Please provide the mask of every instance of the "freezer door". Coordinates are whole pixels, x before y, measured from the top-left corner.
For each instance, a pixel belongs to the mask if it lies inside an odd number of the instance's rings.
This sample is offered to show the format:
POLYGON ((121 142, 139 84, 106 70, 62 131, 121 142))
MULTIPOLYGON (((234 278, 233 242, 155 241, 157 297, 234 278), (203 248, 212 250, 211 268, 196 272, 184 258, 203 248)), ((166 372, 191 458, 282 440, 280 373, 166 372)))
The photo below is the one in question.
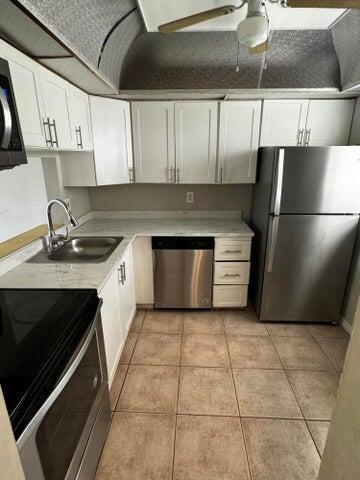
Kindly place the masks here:
POLYGON ((264 276, 261 300, 260 319, 271 321, 298 321, 335 322, 339 320, 347 278, 357 231, 358 217, 352 216, 344 216, 282 215, 270 217, 269 231, 264 270, 264 276))
POLYGON ((360 178, 360 147, 349 146, 347 147, 330 147, 280 148, 275 150, 276 164, 273 186, 271 213, 290 214, 327 214, 360 213, 360 196, 359 192, 360 178))

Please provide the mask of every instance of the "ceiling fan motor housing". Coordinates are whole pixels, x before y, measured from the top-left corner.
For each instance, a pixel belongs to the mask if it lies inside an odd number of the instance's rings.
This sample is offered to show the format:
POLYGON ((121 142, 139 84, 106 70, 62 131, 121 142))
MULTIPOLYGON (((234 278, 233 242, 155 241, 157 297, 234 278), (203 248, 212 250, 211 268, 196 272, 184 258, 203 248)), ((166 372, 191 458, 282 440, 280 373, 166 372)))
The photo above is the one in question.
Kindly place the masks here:
POLYGON ((246 18, 238 24, 237 31, 238 41, 243 44, 251 48, 256 46, 266 41, 268 37, 269 29, 269 21, 264 8, 262 0, 250 0, 248 3, 248 12, 246 18))

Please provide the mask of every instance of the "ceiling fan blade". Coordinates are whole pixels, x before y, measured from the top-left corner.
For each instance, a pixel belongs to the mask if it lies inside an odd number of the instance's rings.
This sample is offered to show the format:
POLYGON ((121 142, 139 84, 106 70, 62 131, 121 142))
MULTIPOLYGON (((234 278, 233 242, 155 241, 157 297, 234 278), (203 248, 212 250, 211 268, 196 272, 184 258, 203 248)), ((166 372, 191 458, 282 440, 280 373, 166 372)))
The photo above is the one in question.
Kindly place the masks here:
POLYGON ((360 9, 360 0, 286 0, 286 6, 294 8, 328 8, 349 9, 360 9))
POLYGON ((265 53, 268 49, 268 42, 266 39, 266 41, 254 47, 250 47, 248 50, 250 54, 260 54, 265 53))
POLYGON ((158 28, 159 32, 166 33, 170 33, 201 22, 231 13, 238 8, 233 5, 225 5, 225 6, 212 9, 205 11, 176 20, 159 26, 158 28))

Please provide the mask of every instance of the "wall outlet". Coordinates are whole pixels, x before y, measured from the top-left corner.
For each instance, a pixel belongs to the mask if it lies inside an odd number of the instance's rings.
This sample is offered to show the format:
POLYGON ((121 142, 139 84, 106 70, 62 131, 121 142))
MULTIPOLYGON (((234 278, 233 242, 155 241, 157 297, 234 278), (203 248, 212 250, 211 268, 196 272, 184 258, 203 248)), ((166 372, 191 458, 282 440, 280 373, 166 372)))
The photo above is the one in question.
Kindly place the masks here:
POLYGON ((189 203, 193 203, 194 201, 194 192, 187 192, 186 195, 186 202, 189 203))

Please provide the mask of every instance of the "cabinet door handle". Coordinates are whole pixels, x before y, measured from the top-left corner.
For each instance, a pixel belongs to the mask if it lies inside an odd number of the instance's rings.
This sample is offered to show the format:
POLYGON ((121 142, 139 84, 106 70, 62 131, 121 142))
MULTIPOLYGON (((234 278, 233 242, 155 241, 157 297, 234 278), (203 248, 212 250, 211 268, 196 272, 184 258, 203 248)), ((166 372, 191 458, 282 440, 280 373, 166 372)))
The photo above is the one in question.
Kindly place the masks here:
POLYGON ((297 146, 301 146, 303 141, 304 129, 298 129, 297 144, 297 146))
POLYGON ((225 253, 242 253, 242 251, 240 250, 225 250, 224 254, 225 253))
POLYGON ((311 129, 306 129, 305 144, 305 146, 309 146, 310 139, 311 133, 311 129))
POLYGON ((131 183, 135 183, 134 168, 135 167, 129 167, 129 182, 131 183))
POLYGON ((122 283, 120 284, 124 285, 124 281, 123 272, 122 265, 120 265, 119 269, 118 267, 119 283, 122 283))
MULTIPOLYGON (((53 121, 53 122, 49 124, 50 134, 51 132, 51 127, 55 128, 54 129, 54 134, 55 140, 52 140, 52 146, 56 146, 57 148, 59 147, 57 134, 56 123, 54 118, 53 121)), ((51 137, 52 139, 52 136, 51 137)))
POLYGON ((126 281, 126 266, 124 261, 120 266, 122 270, 122 274, 124 282, 126 281))
POLYGON ((179 181, 180 175, 180 171, 179 167, 175 169, 175 183, 179 183, 180 179, 179 181))
POLYGON ((83 145, 82 134, 81 126, 79 126, 79 130, 80 144, 80 148, 83 149, 83 145))
POLYGON ((10 107, 7 98, 5 91, 0 87, 0 104, 2 109, 3 125, 3 130, 0 134, 0 140, 1 142, 0 147, 6 149, 9 147, 11 139, 12 129, 13 125, 12 124, 12 119, 10 107))
POLYGON ((172 167, 168 167, 168 183, 173 183, 173 167, 171 166, 172 167))
POLYGON ((81 144, 79 140, 79 129, 77 126, 75 129, 76 137, 77 147, 80 148, 81 148, 81 144))
POLYGON ((49 118, 47 116, 46 122, 44 118, 43 121, 43 123, 45 136, 46 144, 51 147, 53 146, 53 142, 51 133, 50 122, 49 118), (48 129, 48 135, 47 132, 47 127, 48 129), (49 139, 48 137, 49 134, 49 139))
POLYGON ((223 184, 223 175, 224 167, 222 166, 220 166, 220 173, 219 177, 220 175, 219 183, 222 184, 223 184))
POLYGON ((227 273, 223 276, 226 277, 231 277, 229 278, 234 277, 238 277, 242 276, 238 273, 232 274, 227 273))

